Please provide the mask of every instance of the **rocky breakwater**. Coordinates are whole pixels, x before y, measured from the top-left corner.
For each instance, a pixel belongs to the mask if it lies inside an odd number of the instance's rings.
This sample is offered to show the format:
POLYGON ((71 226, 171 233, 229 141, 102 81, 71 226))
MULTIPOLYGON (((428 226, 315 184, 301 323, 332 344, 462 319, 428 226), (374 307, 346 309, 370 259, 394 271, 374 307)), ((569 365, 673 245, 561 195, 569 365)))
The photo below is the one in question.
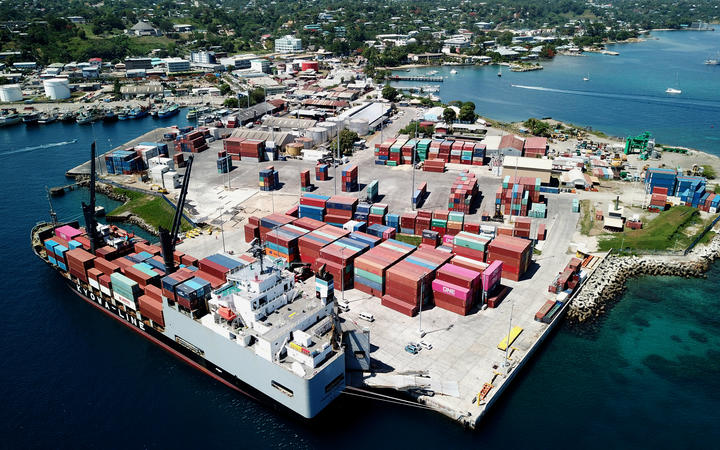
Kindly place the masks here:
POLYGON ((604 312, 624 291, 626 281, 630 278, 642 276, 664 276, 699 277, 703 276, 713 261, 720 257, 720 235, 716 235, 708 245, 696 249, 684 257, 633 256, 629 257, 612 255, 607 256, 583 286, 570 305, 567 316, 570 320, 581 322, 594 319, 604 312))

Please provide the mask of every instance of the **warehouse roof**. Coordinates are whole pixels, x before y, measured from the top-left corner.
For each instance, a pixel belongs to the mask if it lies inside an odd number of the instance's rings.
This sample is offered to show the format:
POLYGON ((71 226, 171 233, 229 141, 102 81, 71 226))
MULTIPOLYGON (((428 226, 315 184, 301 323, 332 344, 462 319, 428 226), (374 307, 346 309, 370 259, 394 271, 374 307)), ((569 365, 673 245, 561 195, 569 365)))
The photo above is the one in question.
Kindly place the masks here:
POLYGON ((545 171, 550 172, 552 169, 552 160, 548 159, 535 158, 511 156, 505 156, 503 162, 503 166, 511 168, 517 167, 519 169, 528 169, 545 171))
POLYGON ((317 121, 310 119, 301 119, 285 118, 271 117, 265 116, 263 120, 263 124, 270 127, 287 128, 307 129, 316 126, 317 121))
POLYGON ((243 128, 235 128, 230 136, 235 137, 239 137, 247 139, 254 139, 266 141, 273 141, 278 147, 282 147, 294 140, 294 136, 287 132, 271 132, 255 130, 243 128))

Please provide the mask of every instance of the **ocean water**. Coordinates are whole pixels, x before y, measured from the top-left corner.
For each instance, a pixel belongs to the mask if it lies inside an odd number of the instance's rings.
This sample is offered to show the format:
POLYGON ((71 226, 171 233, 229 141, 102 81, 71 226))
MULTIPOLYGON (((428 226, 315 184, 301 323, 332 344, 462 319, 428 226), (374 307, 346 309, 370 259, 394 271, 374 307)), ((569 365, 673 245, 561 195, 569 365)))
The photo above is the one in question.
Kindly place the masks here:
MULTIPOLYGON (((600 130, 615 136, 635 135, 647 130, 653 133, 659 143, 686 146, 720 155, 720 66, 705 65, 703 61, 720 50, 720 29, 713 32, 654 32, 646 42, 608 46, 610 50, 620 52, 619 57, 591 53, 583 57, 559 56, 550 61, 542 61, 543 70, 530 72, 511 72, 503 66, 501 78, 497 76, 498 66, 456 67, 457 74, 451 74, 451 66, 411 69, 406 75, 422 75, 436 69, 445 79, 438 94, 443 101, 461 100, 475 102, 479 115, 503 121, 520 121, 532 117, 551 117, 559 120, 600 130), (670 87, 682 90, 680 95, 665 94, 665 90, 670 87)), ((404 81, 393 84, 408 85, 430 84, 404 81)))
MULTIPOLYGON (((720 392, 718 292, 720 288, 720 267, 717 263, 705 279, 646 278, 631 281, 628 292, 602 320, 590 326, 562 326, 514 383, 477 431, 465 430, 443 416, 424 410, 343 395, 312 423, 303 422, 250 400, 201 374, 90 307, 68 290, 55 273, 32 254, 28 239, 30 228, 39 220, 48 220, 45 188, 65 184, 65 170, 86 160, 90 142, 96 138, 100 150, 111 148, 153 128, 160 122, 149 119, 88 127, 60 124, 29 128, 24 125, 0 130, 0 240, 3 322, 0 331, 3 358, 0 373, 0 448, 196 448, 200 447, 281 448, 455 447, 626 448, 636 447, 679 448, 706 447, 720 438, 718 410, 720 392)), ((87 198, 87 191, 77 190, 52 201, 62 220, 80 218, 80 201, 87 198)), ((183 115, 162 122, 185 124, 183 115)), ((109 210, 116 203, 102 199, 109 210)))

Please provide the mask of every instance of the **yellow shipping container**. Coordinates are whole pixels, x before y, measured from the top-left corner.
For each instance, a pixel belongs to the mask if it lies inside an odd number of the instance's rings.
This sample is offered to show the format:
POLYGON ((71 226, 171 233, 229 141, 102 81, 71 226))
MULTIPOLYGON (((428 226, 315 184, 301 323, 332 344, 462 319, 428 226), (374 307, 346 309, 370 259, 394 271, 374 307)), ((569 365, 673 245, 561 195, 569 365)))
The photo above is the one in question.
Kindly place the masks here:
POLYGON ((518 326, 514 326, 511 330, 509 337, 509 344, 508 341, 508 336, 505 336, 502 341, 498 345, 498 349, 504 351, 509 347, 507 346, 512 344, 523 330, 524 329, 518 326))

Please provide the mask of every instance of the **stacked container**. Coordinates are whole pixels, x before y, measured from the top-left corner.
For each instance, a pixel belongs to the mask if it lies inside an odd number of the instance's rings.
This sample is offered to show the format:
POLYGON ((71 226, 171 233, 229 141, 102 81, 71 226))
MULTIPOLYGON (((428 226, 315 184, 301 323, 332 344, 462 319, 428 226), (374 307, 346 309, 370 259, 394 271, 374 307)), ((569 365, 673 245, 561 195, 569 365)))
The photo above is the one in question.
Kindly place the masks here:
POLYGON ((353 215, 358 202, 356 198, 344 196, 331 196, 326 203, 326 211, 325 222, 341 227, 346 222, 353 219, 353 215))
POLYGON ((342 170, 342 179, 341 190, 344 192, 354 192, 358 190, 358 165, 352 165, 342 170))
POLYGON ((207 281, 211 282, 213 288, 218 287, 224 283, 227 279, 227 274, 247 264, 246 262, 232 256, 225 254, 219 253, 208 256, 198 262, 199 267, 199 271, 196 272, 196 276, 201 276, 207 281))
POLYGON ((423 164, 423 171, 432 172, 443 173, 445 170, 445 161, 441 159, 426 159, 423 164))
POLYGON ((491 240, 487 237, 462 231, 454 236, 452 241, 453 253, 481 262, 485 261, 485 254, 491 240))
POLYGON ((418 214, 416 211, 400 214, 400 222, 399 224, 400 228, 400 232, 404 234, 413 235, 415 234, 415 227, 416 221, 418 214))
POLYGON ((472 164, 475 165, 482 166, 484 163, 485 154, 486 150, 486 144, 475 143, 473 150, 473 155, 472 164))
POLYGON ((378 245, 382 242, 382 238, 381 238, 357 231, 355 231, 350 233, 347 237, 349 239, 357 241, 362 244, 367 244, 371 249, 378 245))
POLYGON ((425 161, 428 157, 428 152, 430 148, 431 139, 422 139, 418 141, 417 148, 417 161, 425 161))
POLYGON ((260 227, 259 231, 261 240, 265 242, 265 237, 267 233, 273 229, 292 222, 296 219, 294 217, 288 216, 281 214, 274 213, 269 215, 262 218, 259 223, 260 227))
POLYGON ((379 184, 378 180, 373 180, 367 185, 366 189, 366 193, 367 201, 372 203, 376 201, 379 195, 379 184))
POLYGON ((667 188, 667 192, 675 192, 675 187, 677 175, 676 170, 667 168, 649 168, 645 174, 645 184, 649 187, 649 191, 652 192, 655 187, 667 188))
POLYGON ((316 181, 327 181, 329 178, 329 165, 327 164, 317 164, 315 167, 315 173, 316 181))
POLYGON ((462 153, 464 146, 464 141, 453 141, 451 147, 450 154, 448 162, 456 164, 460 164, 461 162, 462 153))
POLYGON ((300 219, 305 217, 314 219, 319 221, 323 221, 325 217, 325 212, 326 204, 330 197, 316 194, 303 193, 300 198, 299 215, 300 219))
POLYGON ((293 221, 293 225, 298 227, 303 228, 309 231, 315 230, 321 228, 326 225, 324 222, 308 217, 302 217, 293 221))
POLYGON ((390 150, 391 146, 395 143, 395 139, 391 139, 375 145, 374 151, 376 160, 375 163, 381 165, 386 164, 389 158, 390 150))
POLYGON ((414 190, 412 200, 414 206, 419 207, 421 206, 427 193, 427 183, 423 182, 414 190))
POLYGON ((306 192, 312 190, 313 187, 310 181, 310 171, 308 170, 304 170, 300 172, 300 188, 301 192, 306 192))
POLYGON ((88 282, 87 271, 95 266, 93 263, 95 256, 81 248, 75 248, 66 252, 65 255, 68 267, 68 272, 73 276, 85 282, 88 282))
POLYGON ((245 242, 248 243, 252 242, 255 239, 260 239, 259 227, 260 229, 259 222, 259 218, 252 216, 248 218, 248 223, 244 225, 244 234, 245 242))
POLYGON ((440 236, 438 232, 430 230, 423 230, 421 235, 422 237, 421 245, 425 245, 434 248, 438 246, 440 241, 440 236))
POLYGON ((265 141, 253 139, 248 139, 236 137, 231 137, 224 140, 224 150, 230 155, 232 160, 247 160, 253 162, 261 162, 264 160, 265 146, 265 141))
POLYGON ((514 223, 513 236, 523 238, 530 239, 530 235, 532 223, 532 219, 524 217, 517 217, 514 223))
POLYGON ((451 210, 448 214, 447 228, 446 233, 450 235, 455 235, 463 230, 465 216, 464 212, 453 211, 451 210))
POLYGON ((417 213, 418 213, 415 224, 415 235, 421 235, 424 230, 431 230, 431 224, 433 215, 432 211, 424 210, 418 210, 417 213))
POLYGON ((417 314, 421 303, 427 305, 432 295, 432 288, 431 283, 435 275, 436 269, 447 262, 451 258, 452 254, 432 249, 418 249, 391 267, 386 271, 385 292, 381 304, 396 311, 411 317, 417 314))
POLYGON ((385 215, 388 211, 388 205, 383 203, 374 203, 370 208, 370 213, 367 220, 368 225, 384 224, 385 215))
POLYGON ((156 273, 149 264, 143 263, 138 263, 124 269, 124 274, 129 278, 137 283, 141 288, 145 288, 148 284, 159 284, 160 276, 157 271, 156 273))
POLYGON ((496 194, 496 206, 504 215, 521 216, 527 216, 530 208, 532 204, 540 201, 540 178, 526 177, 517 177, 505 176, 502 185, 498 190, 496 194))
POLYGON ((330 225, 326 225, 323 227, 312 231, 304 235, 298 239, 298 244, 300 259, 303 263, 307 263, 314 264, 320 254, 320 250, 327 245, 349 234, 349 232, 340 228, 330 225))
POLYGON ((265 253, 270 256, 285 259, 288 263, 299 260, 298 239, 310 231, 292 224, 286 224, 266 234, 265 247, 265 253))
POLYGON ((119 273, 111 273, 110 278, 112 287, 113 297, 116 301, 133 310, 137 310, 137 300, 140 295, 142 295, 142 291, 138 283, 119 273))
POLYGON ((402 148, 408 140, 409 136, 405 135, 399 135, 395 141, 392 145, 389 150, 388 159, 385 165, 392 166, 396 166, 402 164, 402 148))
POLYGON ((328 272, 333 275, 335 282, 335 288, 339 290, 345 290, 353 288, 354 264, 355 258, 370 248, 369 244, 354 240, 347 237, 343 237, 324 247, 320 251, 320 257, 315 261, 314 266, 317 270, 320 266, 324 264, 328 272))
POLYGON ((178 135, 175 140, 175 148, 177 152, 184 152, 199 153, 208 149, 204 134, 198 130, 178 135))
POLYGON ((138 156, 136 152, 127 150, 117 150, 105 156, 106 170, 108 174, 131 174, 143 170, 142 158, 138 156))
POLYGON ((390 213, 391 214, 387 214, 385 218, 385 222, 386 226, 393 228, 397 233, 399 230, 400 221, 400 217, 398 214, 390 213))
POLYGON ((384 294, 385 278, 385 274, 387 269, 410 253, 415 250, 414 246, 390 239, 369 250, 355 259, 354 272, 354 284, 355 288, 374 296, 380 297, 384 294))
POLYGON ((366 232, 371 235, 387 240, 388 239, 393 239, 396 234, 395 228, 379 224, 368 225, 366 232))
POLYGON ((667 205, 667 195, 668 191, 667 188, 655 186, 653 189, 651 196, 651 200, 648 206, 648 210, 652 212, 659 212, 664 211, 667 205))
POLYGON ((471 310, 478 299, 478 295, 481 287, 481 273, 455 265, 456 264, 448 263, 438 269, 435 280, 432 283, 432 287, 435 305, 440 308, 453 312, 460 315, 467 315, 471 310))
POLYGON ((139 310, 142 316, 163 327, 165 326, 164 318, 162 308, 162 300, 153 295, 142 295, 138 298, 139 310))
POLYGON ((449 214, 448 210, 435 210, 432 214, 432 219, 430 222, 430 229, 437 232, 441 235, 446 234, 447 230, 447 222, 449 214))
POLYGON ((183 268, 169 275, 161 278, 161 295, 170 301, 175 302, 177 301, 176 294, 176 288, 178 285, 194 276, 194 272, 187 268, 183 268))
MULTIPOLYGON (((413 160, 413 157, 417 143, 416 139, 411 139, 402 145, 401 150, 401 155, 400 164, 412 164, 413 160)), ((417 158, 414 159, 417 161, 417 158)))
POLYGON ((274 166, 269 166, 261 171, 260 169, 259 176, 259 185, 261 191, 271 191, 279 188, 279 171, 274 170, 274 166))
POLYGON ((354 220, 365 222, 367 223, 369 221, 369 217, 371 210, 372 204, 364 202, 362 202, 357 205, 355 212, 353 216, 354 220))
POLYGON ((487 262, 499 261, 503 261, 503 278, 511 280, 518 281, 528 268, 531 261, 532 248, 529 240, 502 235, 499 235, 491 241, 488 247, 487 262))
POLYGON ((209 298, 212 289, 210 282, 201 278, 196 276, 183 282, 176 286, 176 300, 179 305, 188 311, 192 311, 203 308, 205 300, 209 298))
POLYGON ((231 156, 226 155, 226 156, 219 157, 217 160, 217 167, 218 173, 224 174, 230 172, 232 169, 232 163, 231 156))
POLYGON ((496 260, 489 264, 489 265, 486 269, 482 271, 482 295, 484 300, 488 307, 493 308, 497 307, 507 293, 507 289, 503 289, 500 283, 503 275, 503 261, 496 260))

